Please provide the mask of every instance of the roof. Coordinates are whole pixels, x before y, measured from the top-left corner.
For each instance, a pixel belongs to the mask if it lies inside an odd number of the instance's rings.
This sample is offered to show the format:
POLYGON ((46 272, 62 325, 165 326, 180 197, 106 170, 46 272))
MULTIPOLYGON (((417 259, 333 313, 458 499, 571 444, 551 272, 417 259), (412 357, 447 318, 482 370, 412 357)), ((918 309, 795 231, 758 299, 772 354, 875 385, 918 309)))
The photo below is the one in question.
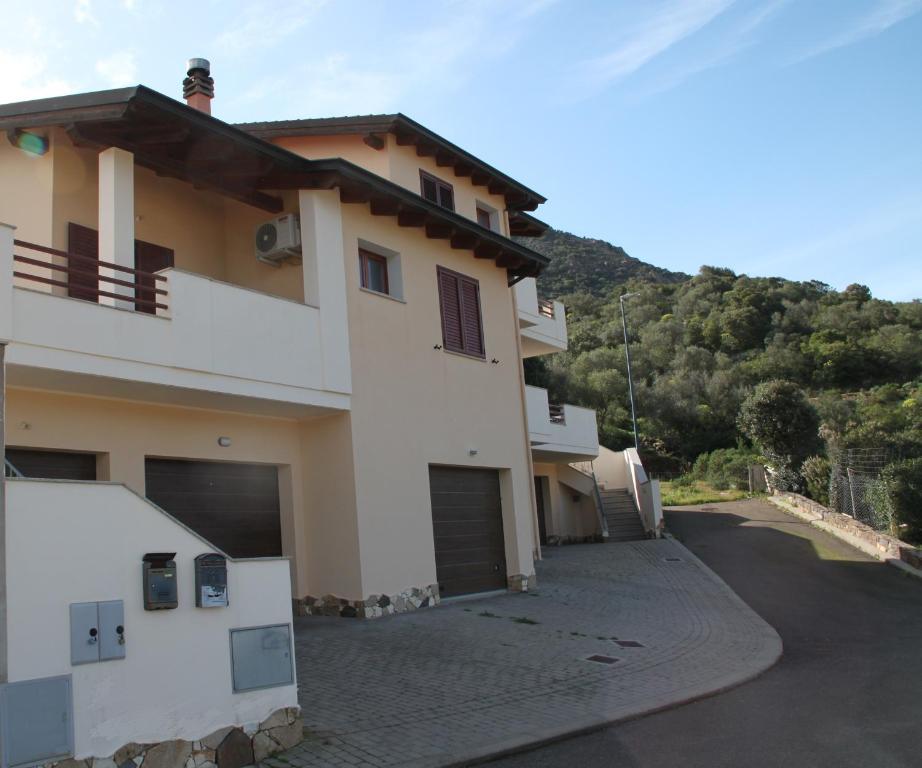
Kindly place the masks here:
POLYGON ((175 177, 276 214, 284 209, 278 190, 338 188, 342 203, 369 204, 372 214, 395 216, 401 226, 423 228, 428 238, 448 239, 454 248, 471 250, 476 257, 492 259, 515 276, 534 276, 549 262, 547 258, 452 211, 447 210, 390 181, 342 159, 310 160, 141 85, 127 88, 0 105, 0 131, 62 126, 77 145, 99 147, 115 146, 134 153, 136 163, 164 175, 175 177))
POLYGON ((368 115, 261 122, 241 123, 236 126, 255 136, 269 140, 283 137, 352 134, 364 135, 372 147, 383 148, 373 138, 388 133, 395 135, 398 145, 415 146, 418 156, 434 156, 438 165, 452 168, 457 176, 470 177, 473 184, 487 186, 491 193, 503 195, 510 210, 534 211, 546 198, 401 113, 391 114, 368 115))

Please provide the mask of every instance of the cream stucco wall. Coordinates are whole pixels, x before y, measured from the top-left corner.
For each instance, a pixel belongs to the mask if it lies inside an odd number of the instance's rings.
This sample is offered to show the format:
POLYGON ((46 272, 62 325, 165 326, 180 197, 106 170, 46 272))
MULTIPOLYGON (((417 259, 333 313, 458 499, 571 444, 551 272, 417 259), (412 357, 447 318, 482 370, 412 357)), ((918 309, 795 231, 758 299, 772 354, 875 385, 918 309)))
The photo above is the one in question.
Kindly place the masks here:
POLYGON ((304 594, 309 588, 306 569, 308 533, 304 514, 305 496, 301 456, 302 441, 309 441, 309 422, 302 425, 294 421, 185 408, 176 408, 100 398, 71 396, 33 390, 11 388, 7 392, 7 444, 11 447, 67 450, 97 453, 100 480, 120 481, 141 495, 145 492, 145 456, 270 464, 280 466, 280 492, 283 554, 294 558, 293 587, 304 594), (219 436, 231 437, 232 445, 223 449, 217 442, 219 436))
POLYGON ((296 684, 236 694, 232 690, 229 629, 291 623, 291 603, 287 590, 289 563, 283 559, 228 562, 228 608, 195 609, 193 557, 211 550, 208 544, 121 485, 18 480, 7 482, 7 553, 10 681, 72 674, 76 758, 107 757, 129 742, 153 743, 175 739, 197 740, 226 725, 255 725, 279 708, 298 705, 296 684), (123 600, 126 658, 76 666, 70 664, 70 603, 123 600), (176 552, 179 608, 153 612, 143 610, 141 563, 145 552, 176 552))
POLYGON ((385 147, 377 151, 363 142, 362 136, 345 134, 336 136, 297 136, 274 139, 274 143, 304 157, 312 159, 343 158, 397 184, 415 193, 420 194, 420 169, 454 186, 455 212, 476 222, 476 209, 478 201, 496 212, 500 232, 508 236, 508 220, 505 212, 506 204, 503 196, 491 194, 486 186, 475 186, 469 177, 456 176, 452 168, 439 166, 433 157, 417 156, 415 146, 398 146, 395 135, 387 134, 385 147))
POLYGON ((508 574, 533 573, 533 521, 529 470, 521 404, 520 367, 516 341, 517 325, 505 271, 488 260, 476 259, 470 251, 452 249, 445 241, 427 239, 421 230, 401 228, 389 217, 373 217, 365 205, 344 205, 342 214, 353 380, 352 423, 363 596, 371 592, 395 593, 410 587, 436 583, 428 464, 497 468, 501 471, 508 574), (436 266, 446 266, 480 281, 486 360, 480 360, 433 348, 442 343, 436 266), (360 289, 358 247, 359 239, 401 255, 403 302, 360 289))
POLYGON ((535 477, 546 478, 545 497, 546 528, 548 535, 579 539, 595 535, 598 531, 597 517, 593 498, 567 486, 559 480, 559 468, 558 464, 534 462, 535 477))

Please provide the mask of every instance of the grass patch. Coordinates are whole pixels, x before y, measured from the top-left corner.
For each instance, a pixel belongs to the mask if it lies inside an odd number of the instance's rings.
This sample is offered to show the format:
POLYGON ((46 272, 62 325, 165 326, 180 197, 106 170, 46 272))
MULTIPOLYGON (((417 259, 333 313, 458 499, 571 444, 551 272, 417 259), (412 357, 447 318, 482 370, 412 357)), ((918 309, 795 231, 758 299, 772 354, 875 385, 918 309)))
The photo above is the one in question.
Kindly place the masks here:
POLYGON ((526 617, 514 617, 510 619, 515 623, 530 625, 535 625, 539 624, 539 622, 530 618, 526 617))
POLYGON ((661 493, 663 506, 683 506, 732 501, 748 498, 752 496, 748 491, 735 489, 719 490, 707 482, 698 480, 690 484, 671 481, 661 481, 661 493))

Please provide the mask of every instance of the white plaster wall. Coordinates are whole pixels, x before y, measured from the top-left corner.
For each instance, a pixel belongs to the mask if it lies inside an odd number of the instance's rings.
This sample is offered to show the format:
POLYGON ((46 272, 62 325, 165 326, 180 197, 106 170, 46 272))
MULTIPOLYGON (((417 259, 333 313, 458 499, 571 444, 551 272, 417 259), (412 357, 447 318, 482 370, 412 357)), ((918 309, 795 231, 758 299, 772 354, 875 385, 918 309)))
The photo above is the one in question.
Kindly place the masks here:
POLYGON ((256 723, 278 708, 297 705, 296 685, 238 694, 232 693, 229 629, 292 622, 288 560, 229 561, 228 567, 229 608, 223 609, 195 609, 193 558, 213 548, 125 487, 113 484, 16 480, 7 483, 9 661, 10 681, 66 674, 73 674, 76 757, 109 756, 126 742, 157 742, 169 739, 198 739, 223 726, 256 723), (72 602, 124 600, 127 659, 70 666, 69 606, 72 602), (146 552, 177 551, 179 607, 173 610, 144 612, 141 588, 141 558, 146 552))
POLYGON ((593 464, 599 486, 609 489, 628 488, 633 494, 625 453, 612 451, 604 446, 599 446, 599 453, 593 464))
POLYGON ((556 453, 573 456, 570 460, 595 457, 599 451, 596 415, 594 410, 571 405, 564 405, 564 424, 551 422, 548 407, 548 392, 541 388, 526 385, 526 404, 530 438, 535 445, 533 450, 544 453, 556 453))
MULTIPOLYGON (((172 269, 163 272, 167 277, 169 316, 157 317, 21 288, 12 289, 14 344, 10 361, 41 367, 177 386, 276 398, 279 394, 270 388, 260 391, 262 384, 274 384, 306 390, 325 390, 319 310, 312 307, 172 269), (194 373, 211 374, 207 381, 190 376, 194 373), (158 367, 150 371, 134 363, 158 367)), ((298 400, 327 406, 327 398, 313 398, 303 391, 298 400)), ((340 393, 344 385, 336 383, 340 393)))

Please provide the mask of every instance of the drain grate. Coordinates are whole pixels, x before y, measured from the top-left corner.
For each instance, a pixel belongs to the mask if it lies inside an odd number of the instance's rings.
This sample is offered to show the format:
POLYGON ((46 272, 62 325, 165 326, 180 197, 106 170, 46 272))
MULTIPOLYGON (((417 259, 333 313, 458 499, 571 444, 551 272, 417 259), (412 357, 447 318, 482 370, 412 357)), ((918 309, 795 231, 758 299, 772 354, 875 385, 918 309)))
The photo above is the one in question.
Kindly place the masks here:
POLYGON ((663 559, 667 562, 682 562, 682 558, 676 557, 666 557, 663 559))
POLYGON ((615 640, 616 644, 623 648, 641 648, 646 647, 639 642, 631 640, 615 640))
POLYGON ((598 654, 593 655, 589 656, 585 659, 588 661, 604 664, 613 664, 619 661, 617 658, 612 657, 598 654))

